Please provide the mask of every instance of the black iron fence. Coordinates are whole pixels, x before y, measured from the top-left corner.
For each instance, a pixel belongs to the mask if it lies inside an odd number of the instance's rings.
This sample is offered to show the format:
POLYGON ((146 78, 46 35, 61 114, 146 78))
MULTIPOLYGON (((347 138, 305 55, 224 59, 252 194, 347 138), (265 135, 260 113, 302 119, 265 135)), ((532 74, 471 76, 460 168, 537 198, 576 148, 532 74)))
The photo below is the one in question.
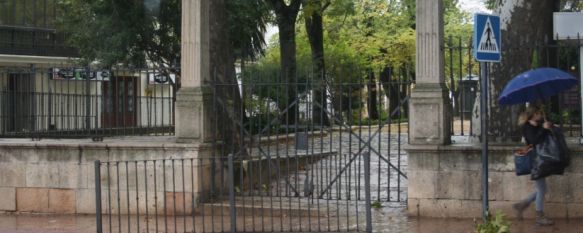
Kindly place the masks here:
POLYGON ((42 56, 61 57, 78 57, 78 50, 66 44, 67 35, 54 29, 19 26, 12 26, 0 25, 0 54, 17 55, 42 56))
MULTIPOLYGON (((449 37, 444 44, 446 83, 450 91, 450 102, 454 111, 453 116, 452 129, 453 135, 471 136, 476 135, 475 123, 480 121, 472 120, 472 116, 476 117, 475 112, 479 112, 478 103, 480 63, 473 59, 472 42, 471 38, 455 38, 449 37)), ((536 44, 525 42, 514 44, 505 43, 503 51, 503 59, 516 59, 517 56, 521 56, 521 60, 527 61, 533 68, 540 67, 554 67, 572 74, 580 79, 579 57, 581 40, 575 40, 567 42, 561 41, 553 42, 549 41, 543 44, 536 44)), ((580 119, 581 115, 581 104, 580 86, 562 93, 546 101, 549 120, 559 125, 568 136, 579 136, 581 131, 580 119)), ((498 97, 489 95, 488 102, 491 108, 498 97)), ((493 63, 489 70, 498 69, 499 63, 493 63)), ((495 86, 491 88, 503 88, 503 86, 495 86)), ((522 71, 517 71, 516 76, 522 71)))
POLYGON ((393 109, 384 108, 386 94, 382 92, 383 82, 368 83, 336 84, 315 85, 311 83, 269 83, 213 84, 212 132, 216 132, 212 145, 212 151, 198 157, 140 161, 96 162, 96 176, 98 232, 337 232, 369 232, 386 227, 385 209, 403 208, 407 199, 407 155, 401 148, 408 140, 407 112, 409 81, 394 80, 384 86, 402 85, 406 91, 393 109), (371 101, 377 105, 380 117, 371 119, 370 106, 371 101))
POLYGON ((474 110, 476 98, 479 91, 479 78, 480 63, 474 60, 472 52, 472 41, 460 38, 455 38, 450 37, 445 46, 445 65, 446 81, 449 91, 450 102, 452 106, 453 114, 452 131, 453 135, 474 135, 474 131, 472 119, 472 114, 474 110))
POLYGON ((40 138, 49 137, 66 138, 89 137, 99 138, 118 135, 170 135, 174 134, 175 81, 177 76, 158 69, 117 69, 111 70, 103 69, 95 70, 88 68, 54 66, 41 67, 0 67, 0 137, 23 137, 40 138))

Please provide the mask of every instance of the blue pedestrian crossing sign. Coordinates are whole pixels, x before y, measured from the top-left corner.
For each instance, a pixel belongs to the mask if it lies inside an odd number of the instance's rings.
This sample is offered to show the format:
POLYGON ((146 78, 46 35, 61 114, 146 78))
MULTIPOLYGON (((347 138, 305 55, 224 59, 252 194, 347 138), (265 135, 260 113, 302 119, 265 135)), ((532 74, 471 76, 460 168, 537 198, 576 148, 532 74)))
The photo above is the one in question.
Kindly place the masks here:
POLYGON ((474 15, 474 47, 473 45, 474 55, 475 59, 482 62, 501 62, 501 50, 502 46, 500 25, 500 20, 499 16, 484 14, 480 14, 478 13, 474 15))

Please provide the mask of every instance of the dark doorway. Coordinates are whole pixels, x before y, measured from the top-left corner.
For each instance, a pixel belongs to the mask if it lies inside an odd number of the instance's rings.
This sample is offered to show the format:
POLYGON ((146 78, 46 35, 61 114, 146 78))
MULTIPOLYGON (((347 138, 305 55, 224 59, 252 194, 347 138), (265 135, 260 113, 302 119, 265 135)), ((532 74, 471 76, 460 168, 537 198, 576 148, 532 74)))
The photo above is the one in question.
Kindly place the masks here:
POLYGON ((137 98, 136 95, 138 88, 137 89, 138 84, 137 77, 127 76, 115 76, 109 81, 103 82, 102 89, 104 104, 101 119, 103 128, 120 128, 135 127, 137 122, 137 106, 136 102, 137 98))
POLYGON ((21 73, 10 73, 7 78, 7 96, 6 100, 7 108, 7 116, 4 123, 7 132, 25 132, 34 130, 35 116, 34 93, 34 76, 26 72, 21 73))

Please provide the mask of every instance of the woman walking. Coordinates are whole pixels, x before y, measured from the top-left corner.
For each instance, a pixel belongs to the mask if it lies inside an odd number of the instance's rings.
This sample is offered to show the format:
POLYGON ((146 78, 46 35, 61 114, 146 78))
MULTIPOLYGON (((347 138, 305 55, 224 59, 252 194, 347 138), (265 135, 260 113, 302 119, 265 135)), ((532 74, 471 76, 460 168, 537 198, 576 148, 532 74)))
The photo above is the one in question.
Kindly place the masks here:
MULTIPOLYGON (((539 108, 530 105, 519 117, 519 124, 522 128, 522 133, 527 145, 534 147, 538 144, 543 143, 547 137, 551 135, 552 131, 552 123, 544 119, 544 112, 539 108)), ((546 178, 540 178, 534 181, 536 190, 524 199, 512 206, 516 210, 517 218, 522 219, 524 210, 528 208, 532 202, 535 202, 536 216, 536 224, 543 226, 554 225, 553 221, 544 216, 544 203, 545 195, 547 191, 546 178)))

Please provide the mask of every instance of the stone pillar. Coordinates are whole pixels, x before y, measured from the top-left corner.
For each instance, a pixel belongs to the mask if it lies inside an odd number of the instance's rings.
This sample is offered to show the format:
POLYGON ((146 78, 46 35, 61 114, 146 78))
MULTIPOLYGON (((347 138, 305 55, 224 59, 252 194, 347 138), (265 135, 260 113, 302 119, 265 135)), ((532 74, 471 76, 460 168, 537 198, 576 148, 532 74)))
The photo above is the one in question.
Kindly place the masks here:
POLYGON ((448 178, 451 177, 462 179, 466 177, 475 177, 473 173, 453 173, 448 170, 457 166, 461 169, 468 169, 464 166, 456 165, 457 159, 464 161, 462 156, 458 156, 445 148, 452 147, 443 145, 450 144, 451 116, 451 107, 449 103, 448 92, 444 82, 444 53, 442 48, 444 35, 443 24, 443 0, 417 0, 416 24, 417 41, 416 84, 412 92, 410 102, 410 126, 409 144, 406 148, 408 155, 408 215, 413 216, 448 216, 441 213, 450 213, 443 210, 451 210, 458 211, 461 201, 456 199, 458 196, 449 195, 450 192, 460 193, 459 189, 449 190, 452 186, 447 184, 461 185, 459 181, 448 178), (440 198, 448 198, 447 202, 439 202, 440 198))
POLYGON ((210 88, 204 85, 210 78, 209 57, 210 59, 209 46, 209 0, 182 0, 182 28, 181 73, 181 89, 177 92, 176 115, 176 141, 182 143, 193 143, 197 142, 201 143, 208 142, 212 139, 211 121, 212 103, 212 93, 210 93, 210 88))
POLYGON ((442 48, 444 35, 443 24, 443 0, 417 0, 416 23, 417 43, 416 64, 416 85, 412 92, 410 102, 410 139, 409 143, 412 145, 442 145, 450 143, 451 119, 452 110, 449 101, 448 92, 444 82, 444 53, 442 48))

